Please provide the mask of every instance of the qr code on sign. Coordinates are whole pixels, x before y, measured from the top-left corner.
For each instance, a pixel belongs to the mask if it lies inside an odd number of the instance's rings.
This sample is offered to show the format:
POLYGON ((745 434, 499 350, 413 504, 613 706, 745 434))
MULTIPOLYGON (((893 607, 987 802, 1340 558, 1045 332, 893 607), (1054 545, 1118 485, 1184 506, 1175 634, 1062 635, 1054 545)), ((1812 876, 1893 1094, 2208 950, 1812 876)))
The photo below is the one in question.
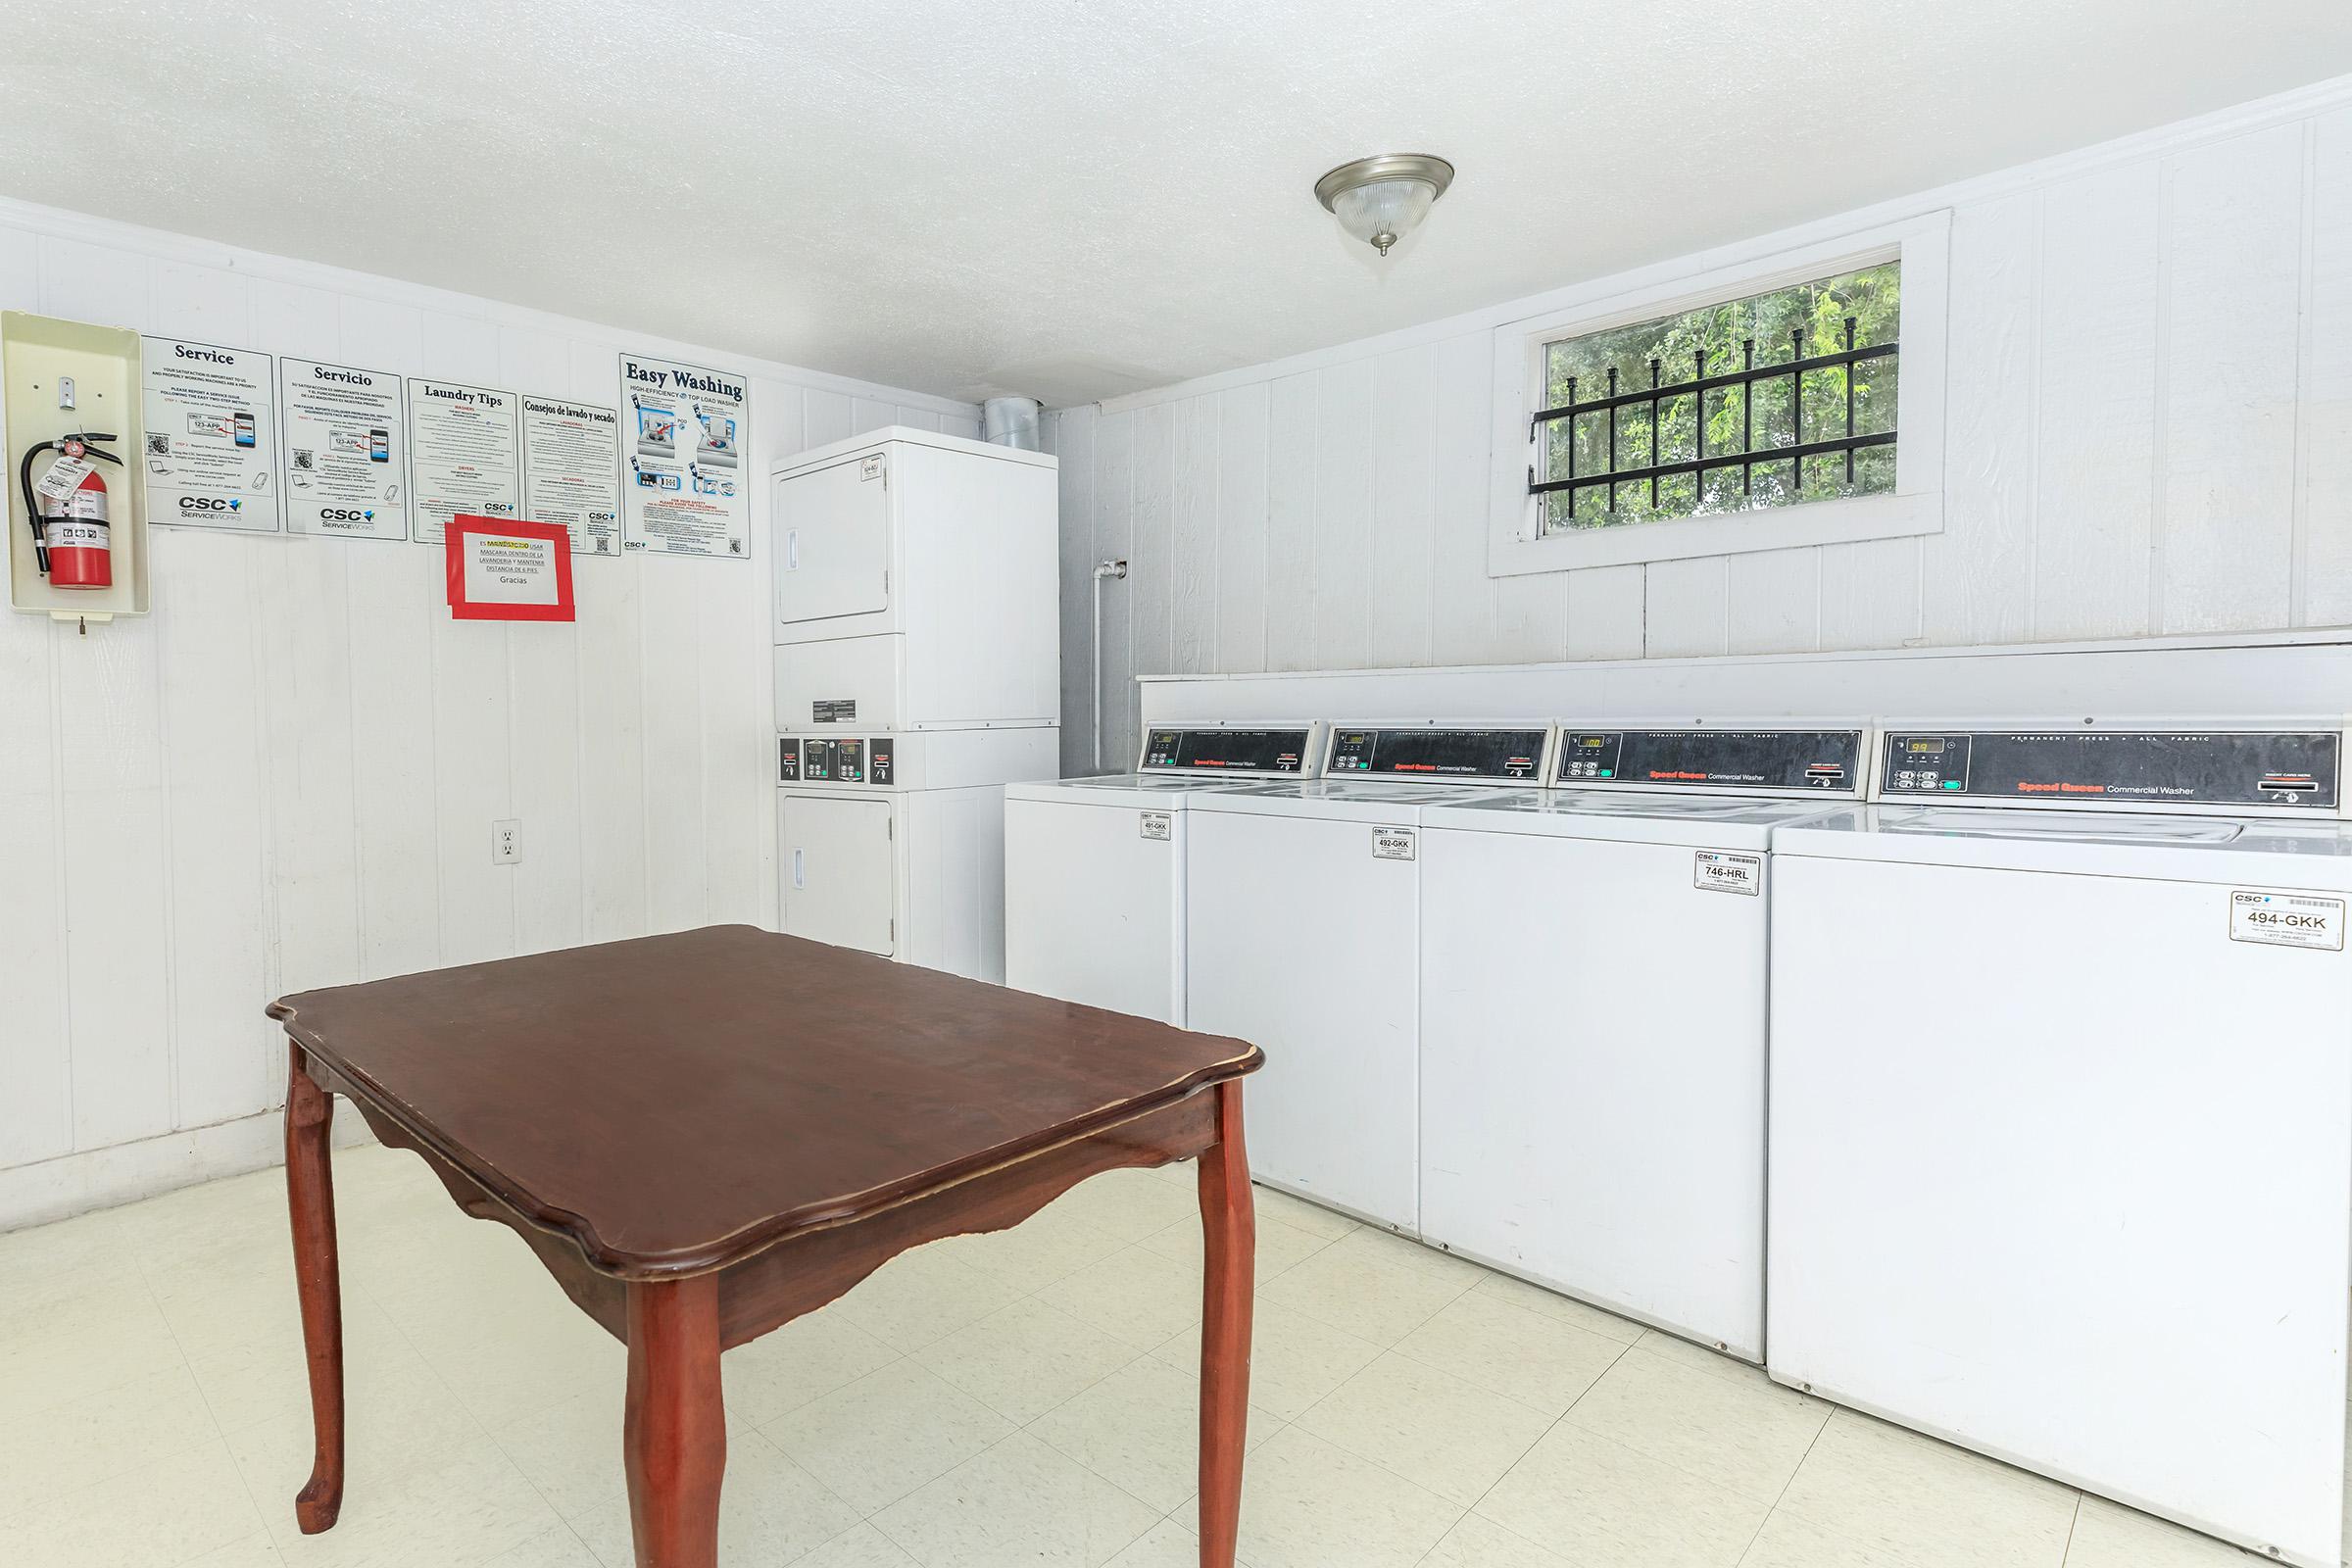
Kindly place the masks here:
POLYGON ((315 469, 315 453, 308 449, 295 449, 292 453, 292 462, 295 468, 303 470, 315 469))
POLYGON ((169 457, 171 450, 171 439, 169 435, 161 432, 148 433, 146 440, 146 447, 150 455, 160 457, 169 457))

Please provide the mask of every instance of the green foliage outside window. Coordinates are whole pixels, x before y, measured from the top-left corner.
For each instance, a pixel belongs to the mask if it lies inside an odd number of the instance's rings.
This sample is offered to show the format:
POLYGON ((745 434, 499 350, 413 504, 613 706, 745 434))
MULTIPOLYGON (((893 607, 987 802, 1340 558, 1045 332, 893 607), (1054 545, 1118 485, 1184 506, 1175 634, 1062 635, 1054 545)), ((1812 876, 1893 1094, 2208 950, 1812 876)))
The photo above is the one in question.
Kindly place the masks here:
MULTIPOLYGON (((1849 318, 1857 349, 1896 342, 1899 327, 1900 263, 1889 263, 1648 321, 1609 328, 1546 345, 1544 406, 1556 408, 1609 396, 1608 371, 1617 370, 1617 393, 1645 392, 1653 382, 1667 388, 1691 382, 1703 374, 1720 375, 1743 368, 1749 340, 1759 369, 1842 351, 1849 318), (1789 334, 1801 328, 1801 357, 1789 334)), ((1832 366, 1802 372, 1803 430, 1796 430, 1789 376, 1664 397, 1656 403, 1654 458, 1651 405, 1645 399, 1615 410, 1615 461, 1610 460, 1610 416, 1601 410, 1551 421, 1541 427, 1539 480, 1567 479, 1573 441, 1575 476, 1584 477, 1698 459, 1701 418, 1708 460, 1742 451, 1743 432, 1757 452, 1846 436, 1847 368, 1832 366)), ((1854 451, 1849 478, 1846 455, 1759 462, 1749 470, 1737 463, 1654 480, 1642 480, 1543 495, 1544 531, 1565 532, 1893 492, 1896 449, 1892 443, 1854 451)), ((1854 435, 1882 433, 1895 429, 1898 356, 1890 355, 1851 366, 1854 435)))

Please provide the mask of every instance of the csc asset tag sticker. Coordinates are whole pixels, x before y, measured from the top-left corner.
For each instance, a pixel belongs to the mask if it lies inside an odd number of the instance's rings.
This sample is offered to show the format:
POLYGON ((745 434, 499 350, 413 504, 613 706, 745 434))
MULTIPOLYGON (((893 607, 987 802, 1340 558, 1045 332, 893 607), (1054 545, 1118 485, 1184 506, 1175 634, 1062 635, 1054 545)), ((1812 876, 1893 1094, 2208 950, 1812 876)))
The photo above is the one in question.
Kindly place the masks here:
POLYGON ((1761 859, 1759 856, 1700 850, 1694 853, 1694 886, 1702 890, 1756 896, 1761 892, 1761 859))
POLYGON ((2229 937, 2234 941, 2342 952, 2345 946, 2345 900, 2291 893, 2237 890, 2232 891, 2229 937))
POLYGON ((1139 813, 1139 834, 1142 839, 1166 841, 1171 839, 1172 817, 1167 811, 1147 810, 1139 813))
POLYGON ((1412 828, 1378 826, 1373 831, 1373 856, 1377 858, 1410 861, 1416 858, 1417 832, 1412 828))

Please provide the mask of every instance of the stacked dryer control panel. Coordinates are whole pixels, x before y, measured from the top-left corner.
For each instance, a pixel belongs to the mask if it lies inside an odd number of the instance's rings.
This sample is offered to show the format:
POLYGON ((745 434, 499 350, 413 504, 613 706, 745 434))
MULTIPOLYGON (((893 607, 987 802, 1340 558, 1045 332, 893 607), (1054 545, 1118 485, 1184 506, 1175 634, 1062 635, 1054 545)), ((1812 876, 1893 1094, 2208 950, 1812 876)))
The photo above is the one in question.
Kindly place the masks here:
POLYGON ((1055 774, 1058 746, 1057 471, 1054 458, 896 425, 788 459, 770 477, 776 567, 774 675, 781 929, 791 933, 992 981, 1004 978, 1003 785, 1055 774))

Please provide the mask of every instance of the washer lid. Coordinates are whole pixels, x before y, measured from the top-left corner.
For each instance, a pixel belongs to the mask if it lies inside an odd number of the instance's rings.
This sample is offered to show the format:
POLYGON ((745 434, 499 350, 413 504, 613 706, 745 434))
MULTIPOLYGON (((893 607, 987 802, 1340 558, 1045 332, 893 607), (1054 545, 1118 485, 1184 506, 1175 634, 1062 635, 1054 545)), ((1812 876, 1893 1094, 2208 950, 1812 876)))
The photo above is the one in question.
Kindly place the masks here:
POLYGON ((1476 794, 1474 789, 1426 784, 1348 780, 1233 782, 1192 800, 1193 810, 1384 823, 1414 823, 1424 807, 1476 794))
POLYGON ((1006 799, 1111 807, 1141 804, 1158 809, 1183 809, 1194 796, 1210 791, 1234 788, 1238 780, 1211 777, 1114 774, 1080 778, 1019 782, 1005 785, 1006 799))
POLYGON ((1854 808, 1814 801, 1752 799, 1734 796, 1684 796, 1627 791, 1620 793, 1551 790, 1447 802, 1425 808, 1420 819, 1426 827, 1556 837, 1757 850, 1771 848, 1775 833, 1792 824, 1854 808))
POLYGON ((2209 882, 2228 882, 2352 891, 2352 827, 2317 816, 2304 821, 2112 814, 2082 811, 1880 806, 1839 810, 1778 832, 1773 847, 1780 856, 2209 882))

